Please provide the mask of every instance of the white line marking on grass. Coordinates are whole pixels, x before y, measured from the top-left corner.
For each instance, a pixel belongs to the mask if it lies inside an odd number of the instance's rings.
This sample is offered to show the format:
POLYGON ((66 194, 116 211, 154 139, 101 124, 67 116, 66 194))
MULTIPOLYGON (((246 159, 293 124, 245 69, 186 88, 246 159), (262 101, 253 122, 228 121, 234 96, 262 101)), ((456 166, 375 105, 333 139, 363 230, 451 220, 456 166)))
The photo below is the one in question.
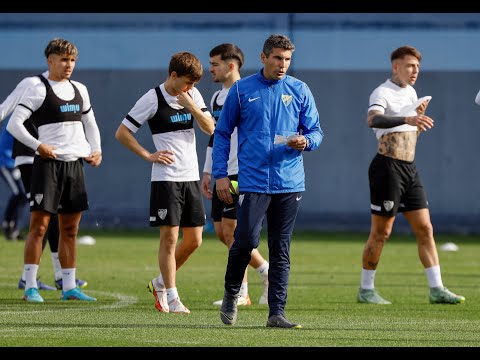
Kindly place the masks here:
POLYGON ((90 293, 99 294, 103 296, 110 296, 114 297, 118 299, 118 301, 112 304, 98 306, 97 308, 102 309, 115 309, 120 308, 127 307, 134 304, 138 302, 138 298, 136 296, 132 296, 119 293, 113 293, 101 291, 89 290, 90 293))
MULTIPOLYGON (((53 312, 64 311, 70 311, 73 309, 79 311, 90 311, 94 310, 115 309, 126 307, 134 304, 138 302, 138 298, 134 296, 131 296, 119 293, 113 293, 100 291, 90 290, 89 289, 88 293, 100 294, 101 296, 112 297, 119 299, 115 303, 109 304, 94 306, 83 307, 73 306, 66 307, 59 309, 58 308, 37 310, 31 309, 25 309, 17 311, 3 311, 0 308, 0 315, 24 314, 53 312)), ((41 304, 28 304, 28 306, 48 306, 48 299, 45 303, 41 304)), ((78 301, 73 301, 65 301, 65 303, 72 302, 76 302, 78 301)))

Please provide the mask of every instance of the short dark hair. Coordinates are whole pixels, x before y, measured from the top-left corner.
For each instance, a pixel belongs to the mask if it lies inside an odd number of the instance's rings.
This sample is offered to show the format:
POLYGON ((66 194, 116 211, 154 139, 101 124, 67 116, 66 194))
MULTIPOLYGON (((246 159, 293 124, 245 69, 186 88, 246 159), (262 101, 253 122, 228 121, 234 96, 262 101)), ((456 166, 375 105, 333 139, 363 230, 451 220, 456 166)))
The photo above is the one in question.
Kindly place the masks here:
POLYGON ((279 48, 285 50, 291 50, 292 52, 295 50, 295 46, 287 36, 279 34, 271 34, 266 40, 263 47, 263 53, 268 57, 272 51, 273 48, 279 48))
POLYGON ((241 49, 237 46, 231 43, 224 43, 214 47, 210 52, 209 55, 211 57, 219 55, 223 61, 231 59, 236 61, 239 69, 243 66, 244 62, 244 55, 241 49))
POLYGON ((71 56, 78 57, 78 50, 76 46, 70 42, 64 39, 59 38, 55 38, 49 42, 45 50, 45 55, 47 59, 51 54, 62 55, 67 55, 71 56))
POLYGON ((169 65, 169 76, 174 70, 178 77, 187 76, 192 82, 198 82, 202 78, 203 72, 203 67, 201 63, 197 57, 192 54, 188 52, 180 52, 172 55, 169 65))
POLYGON ((395 61, 394 60, 403 58, 404 56, 409 55, 414 56, 419 62, 422 60, 422 56, 420 52, 415 48, 407 45, 408 46, 403 46, 398 48, 391 53, 391 62, 395 61))

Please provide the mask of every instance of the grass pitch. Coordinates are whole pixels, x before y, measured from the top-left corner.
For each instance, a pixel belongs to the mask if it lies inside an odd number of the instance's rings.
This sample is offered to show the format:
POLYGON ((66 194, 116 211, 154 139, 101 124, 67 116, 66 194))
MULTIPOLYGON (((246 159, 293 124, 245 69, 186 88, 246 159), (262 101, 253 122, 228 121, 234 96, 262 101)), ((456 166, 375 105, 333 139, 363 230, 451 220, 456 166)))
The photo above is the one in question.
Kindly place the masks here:
MULTIPOLYGON (((17 286, 23 265, 23 242, 9 242, 0 237, 0 347, 7 347, 298 347, 478 347, 480 343, 480 289, 478 280, 480 271, 480 238, 476 236, 436 235, 437 247, 447 242, 454 242, 460 247, 458 252, 444 252, 439 250, 443 282, 450 290, 467 297, 463 305, 433 305, 428 303, 428 284, 417 254, 416 242, 412 235, 393 235, 386 245, 377 272, 375 284, 381 295, 394 303, 386 306, 358 304, 355 297, 360 283, 361 257, 367 234, 294 232, 291 249, 291 271, 286 316, 293 321, 302 324, 303 328, 298 330, 265 328, 268 312, 267 306, 257 304, 262 291, 261 280, 253 269, 249 269, 249 292, 254 305, 240 308, 236 326, 225 326, 220 321, 219 308, 211 303, 222 298, 224 273, 227 259, 227 249, 211 234, 205 234, 203 244, 177 273, 177 285, 182 301, 193 312, 189 315, 159 313, 154 306, 154 299, 147 289, 148 281, 158 275, 157 255, 159 238, 156 228, 143 232, 88 232, 98 240, 94 246, 78 246, 77 276, 88 281, 86 293, 99 299, 96 303, 60 301, 60 291, 41 291, 45 304, 30 304, 21 300, 23 293, 17 286)), ((48 244, 38 273, 42 281, 53 286, 53 270, 48 244)), ((267 241, 263 234, 260 246, 261 253, 268 258, 267 241)))

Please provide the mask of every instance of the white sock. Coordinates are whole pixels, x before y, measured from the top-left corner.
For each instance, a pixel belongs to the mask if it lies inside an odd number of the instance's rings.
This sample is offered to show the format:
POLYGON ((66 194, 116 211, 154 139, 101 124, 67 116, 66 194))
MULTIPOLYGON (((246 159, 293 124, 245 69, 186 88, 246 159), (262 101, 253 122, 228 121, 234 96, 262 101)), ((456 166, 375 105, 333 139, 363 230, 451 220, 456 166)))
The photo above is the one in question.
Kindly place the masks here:
POLYGON ((374 289, 374 282, 375 274, 376 270, 367 270, 362 268, 361 279, 361 288, 364 289, 374 289))
POLYGON ((38 288, 36 279, 38 271, 39 265, 35 264, 24 264, 24 271, 26 283, 25 287, 25 291, 31 288, 38 288))
POLYGON ((163 279, 161 272, 158 277, 156 279, 157 282, 159 287, 160 287, 160 289, 165 287, 163 279))
POLYGON ((52 251, 51 256, 54 269, 55 276, 55 280, 58 280, 62 278, 62 270, 58 255, 58 252, 54 253, 52 251))
POLYGON ((266 261, 256 269, 256 271, 261 277, 263 282, 264 281, 268 281, 268 277, 269 263, 266 261))
POLYGON ((248 282, 242 282, 241 287, 239 293, 240 296, 245 297, 247 296, 248 292, 248 282))
POLYGON ((23 281, 26 281, 26 275, 25 270, 23 270, 22 275, 21 277, 23 281))
POLYGON ((425 270, 430 288, 437 287, 443 287, 444 286, 442 281, 440 267, 441 266, 437 265, 429 268, 425 268, 425 270))
POLYGON ((65 292, 70 290, 76 288, 76 268, 64 268, 66 269, 62 269, 63 289, 61 289, 65 292))
POLYGON ((174 300, 178 298, 179 298, 178 292, 176 287, 171 288, 167 289, 166 288, 167 294, 167 302, 169 303, 174 300))

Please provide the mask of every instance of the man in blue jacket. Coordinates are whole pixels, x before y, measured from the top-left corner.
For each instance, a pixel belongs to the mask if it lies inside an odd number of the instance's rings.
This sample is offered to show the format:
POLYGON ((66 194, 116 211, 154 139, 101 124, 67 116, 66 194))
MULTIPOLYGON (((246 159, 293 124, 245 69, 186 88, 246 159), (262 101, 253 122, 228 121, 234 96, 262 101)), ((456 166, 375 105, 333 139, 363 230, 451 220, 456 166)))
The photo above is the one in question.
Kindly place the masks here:
POLYGON ((268 298, 269 312, 267 327, 296 328, 302 327, 286 319, 285 312, 290 265, 290 242, 305 183, 302 151, 312 151, 319 147, 324 135, 320 127, 319 116, 312 93, 305 83, 293 77, 286 75, 295 47, 288 37, 274 33, 265 41, 261 55, 263 67, 258 73, 239 80, 230 89, 214 133, 215 139, 213 146, 213 175, 216 180, 216 188, 219 199, 227 203, 234 202, 229 191, 236 191, 229 180, 227 170, 231 135, 236 126, 238 130, 238 185, 239 197, 237 213, 237 226, 234 236, 235 240, 230 250, 225 278, 225 287, 220 316, 223 324, 234 325, 237 319, 237 300, 244 272, 249 263, 252 249, 257 248, 265 215, 267 219, 270 269, 268 298))

